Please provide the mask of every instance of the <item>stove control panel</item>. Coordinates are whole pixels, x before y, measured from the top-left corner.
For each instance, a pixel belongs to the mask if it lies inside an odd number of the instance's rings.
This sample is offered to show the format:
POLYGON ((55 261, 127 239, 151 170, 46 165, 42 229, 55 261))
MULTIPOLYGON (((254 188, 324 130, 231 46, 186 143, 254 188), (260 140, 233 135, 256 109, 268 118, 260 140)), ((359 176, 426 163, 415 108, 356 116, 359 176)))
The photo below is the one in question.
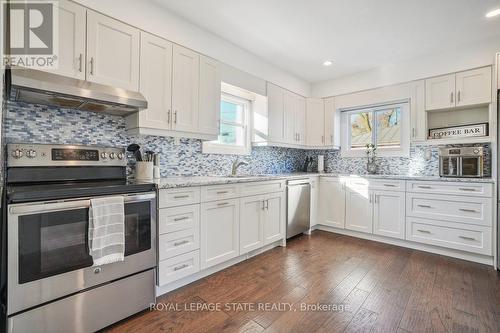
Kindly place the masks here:
POLYGON ((7 155, 8 153, 7 164, 8 167, 31 167, 54 166, 126 166, 127 162, 124 148, 116 148, 72 145, 56 145, 34 144, 7 144, 7 155))

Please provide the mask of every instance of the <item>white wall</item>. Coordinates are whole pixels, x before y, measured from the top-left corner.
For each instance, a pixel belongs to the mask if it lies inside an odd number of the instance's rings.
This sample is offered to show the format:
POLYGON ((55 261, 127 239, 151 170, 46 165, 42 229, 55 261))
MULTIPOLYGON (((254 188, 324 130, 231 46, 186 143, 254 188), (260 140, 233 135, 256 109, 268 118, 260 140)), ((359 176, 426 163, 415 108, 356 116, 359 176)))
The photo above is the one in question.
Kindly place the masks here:
POLYGON ((484 40, 480 42, 468 45, 461 46, 460 48, 444 51, 438 54, 434 54, 420 57, 401 63, 389 65, 363 72, 329 81, 314 83, 312 87, 311 95, 315 97, 323 97, 332 96, 390 85, 439 75, 493 64, 496 52, 500 51, 500 38, 484 40))
POLYGON ((165 9, 153 3, 147 1, 129 0, 74 0, 78 3, 152 33, 211 57, 245 72, 274 83, 304 96, 310 96, 310 83, 300 79, 268 63, 251 53, 177 16, 165 9))

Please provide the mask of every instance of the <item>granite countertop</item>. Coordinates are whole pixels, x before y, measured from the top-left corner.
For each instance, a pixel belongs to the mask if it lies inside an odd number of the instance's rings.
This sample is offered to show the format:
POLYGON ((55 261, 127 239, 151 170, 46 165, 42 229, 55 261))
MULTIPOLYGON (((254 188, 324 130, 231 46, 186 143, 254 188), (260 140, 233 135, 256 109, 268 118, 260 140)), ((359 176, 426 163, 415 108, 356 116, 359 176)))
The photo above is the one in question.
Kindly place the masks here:
POLYGON ((159 179, 154 181, 159 189, 164 189, 186 187, 240 183, 263 181, 282 179, 289 179, 311 177, 359 177, 371 179, 384 179, 407 180, 434 181, 466 182, 475 183, 493 183, 496 181, 491 178, 444 178, 437 176, 419 176, 397 175, 358 175, 327 173, 286 173, 284 174, 258 175, 243 175, 236 177, 212 176, 189 176, 167 177, 159 179))

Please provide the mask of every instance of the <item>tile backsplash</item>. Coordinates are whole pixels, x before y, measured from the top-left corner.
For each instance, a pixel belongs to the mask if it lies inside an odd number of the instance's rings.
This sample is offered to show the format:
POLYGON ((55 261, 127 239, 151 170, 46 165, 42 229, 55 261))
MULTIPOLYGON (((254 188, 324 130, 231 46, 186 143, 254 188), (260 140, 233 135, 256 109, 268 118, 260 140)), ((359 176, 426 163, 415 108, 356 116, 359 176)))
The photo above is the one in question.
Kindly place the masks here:
MULTIPOLYGON (((221 175, 228 174, 235 156, 227 155, 205 154, 201 153, 201 141, 193 139, 182 139, 177 143, 171 137, 143 136, 131 135, 127 133, 124 118, 116 116, 69 109, 62 109, 8 101, 3 117, 3 134, 6 142, 97 145, 125 147, 132 143, 138 143, 141 147, 161 153, 161 176, 204 175, 221 175)), ((316 164, 316 156, 320 154, 325 155, 325 167, 327 172, 366 174, 366 158, 342 158, 338 150, 305 150, 271 147, 254 147, 250 156, 245 156, 240 159, 250 162, 248 166, 242 166, 239 172, 260 174, 293 172, 301 170, 304 161, 307 156, 313 156, 316 164)), ((382 174, 399 174, 432 176, 439 175, 437 147, 419 146, 411 146, 410 157, 377 158, 378 171, 382 174), (424 153, 431 148, 431 158, 427 160, 424 153)), ((485 174, 490 175, 490 159, 488 153, 485 164, 485 174)), ((131 158, 129 172, 132 172, 134 162, 131 158)))

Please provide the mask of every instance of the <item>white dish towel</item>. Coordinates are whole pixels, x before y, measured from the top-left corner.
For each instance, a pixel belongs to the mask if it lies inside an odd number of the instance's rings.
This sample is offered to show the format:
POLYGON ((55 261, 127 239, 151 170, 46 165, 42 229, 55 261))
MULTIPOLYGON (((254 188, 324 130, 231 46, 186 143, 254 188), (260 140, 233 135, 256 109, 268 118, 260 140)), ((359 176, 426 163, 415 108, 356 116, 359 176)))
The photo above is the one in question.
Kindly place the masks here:
POLYGON ((90 253, 93 259, 93 265, 98 266, 112 263, 124 260, 125 244, 125 227, 124 200, 122 196, 117 196, 113 197, 108 197, 91 199, 89 214, 89 225, 88 234, 90 253))

